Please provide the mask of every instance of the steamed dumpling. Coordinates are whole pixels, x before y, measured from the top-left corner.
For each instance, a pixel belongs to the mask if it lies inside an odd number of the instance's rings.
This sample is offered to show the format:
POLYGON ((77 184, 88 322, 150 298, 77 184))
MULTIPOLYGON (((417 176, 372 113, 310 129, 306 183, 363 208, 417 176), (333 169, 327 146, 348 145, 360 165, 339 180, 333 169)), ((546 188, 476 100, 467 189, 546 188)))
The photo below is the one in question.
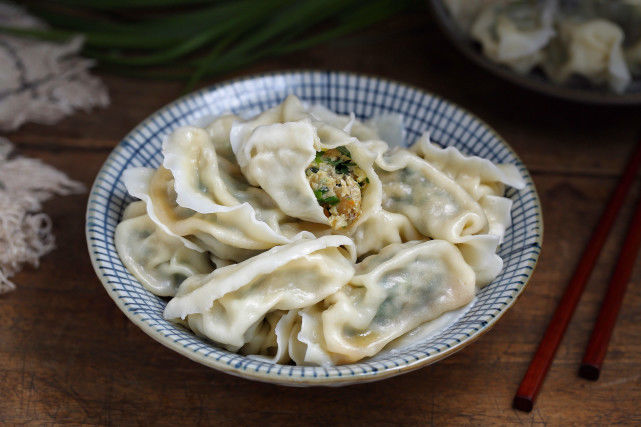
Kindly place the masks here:
POLYGON ((554 1, 547 0, 543 3, 537 2, 537 6, 524 2, 510 2, 506 4, 492 5, 485 8, 476 19, 471 28, 471 36, 481 43, 484 54, 494 61, 508 66, 519 73, 527 73, 544 59, 543 50, 555 33, 553 25, 554 1))
POLYGON ((577 1, 555 0, 498 0, 476 1, 442 0, 461 29, 469 36, 480 43, 484 55, 496 63, 504 65, 519 73, 524 74, 540 67, 549 79, 558 83, 566 83, 573 76, 580 76, 596 86, 608 86, 612 91, 620 93, 627 89, 631 81, 630 73, 641 75, 637 50, 641 36, 641 3, 637 0, 587 0, 577 1))
MULTIPOLYGON (((302 313, 301 329, 297 337, 308 349, 299 363, 350 363, 376 354, 389 342, 419 325, 470 302, 475 294, 475 275, 455 246, 445 241, 436 240, 424 242, 416 241, 388 246, 378 254, 367 258, 357 266, 356 274, 346 286, 325 300, 326 309, 302 313), (325 349, 325 355, 318 349, 325 349)), ((295 356, 299 357, 304 352, 300 351, 295 356)))
POLYGON ((255 212, 250 205, 239 205, 238 209, 209 214, 202 214, 176 204, 177 197, 174 190, 172 175, 167 169, 161 168, 155 171, 147 168, 132 168, 125 171, 124 180, 130 194, 145 201, 150 218, 167 234, 180 238, 186 247, 199 251, 209 251, 219 258, 234 261, 242 261, 276 245, 286 243, 306 235, 312 235, 307 232, 289 228, 292 234, 285 235, 280 228, 275 230, 256 218, 255 212))
POLYGON ((227 349, 269 362, 321 365, 348 363, 375 355, 390 342, 425 322, 470 303, 476 288, 491 282, 502 269, 502 260, 496 253, 510 220, 511 199, 504 197, 505 187, 523 188, 520 172, 512 165, 497 165, 475 156, 466 156, 454 148, 440 148, 424 136, 408 150, 397 146, 404 143, 403 117, 391 114, 360 122, 354 115, 338 115, 320 106, 306 105, 293 95, 280 104, 252 118, 242 119, 230 114, 219 117, 204 128, 188 126, 175 130, 163 143, 163 164, 157 168, 128 168, 123 175, 128 192, 141 200, 130 205, 116 231, 116 245, 123 262, 148 290, 157 295, 173 297, 166 306, 164 316, 227 349))
POLYGON ((306 121, 279 123, 257 127, 246 140, 234 145, 239 164, 249 182, 253 185, 261 187, 275 200, 286 214, 308 221, 325 224, 329 222, 315 196, 305 174, 305 170, 314 159, 316 154, 315 144, 318 138, 312 125, 306 121))
POLYGON ((523 189, 525 185, 523 178, 514 164, 496 164, 486 159, 476 156, 465 156, 453 146, 442 148, 431 142, 427 132, 411 146, 410 150, 443 172, 462 186, 471 195, 477 200, 486 195, 502 196, 506 185, 518 189, 523 189))
POLYGON ((277 247, 238 264, 218 269, 208 275, 195 275, 184 281, 175 297, 167 305, 164 315, 169 320, 186 320, 190 328, 197 333, 229 348, 237 349, 249 342, 247 332, 268 313, 275 310, 291 310, 313 305, 336 292, 352 278, 354 272, 353 243, 349 238, 342 236, 327 236, 317 239, 300 241, 277 247))
POLYGON ((632 79, 624 58, 622 47, 624 36, 623 31, 614 23, 600 19, 594 19, 583 22, 576 22, 568 21, 561 24, 560 41, 552 46, 551 56, 544 66, 547 73, 553 80, 561 83, 565 82, 573 75, 581 75, 597 85, 606 84, 616 92, 623 92, 632 79))
POLYGON ((290 96, 284 103, 289 106, 281 116, 291 116, 299 120, 269 123, 269 119, 278 119, 276 114, 265 116, 266 112, 251 121, 233 124, 231 132, 231 144, 239 165, 250 184, 261 187, 276 203, 283 212, 292 217, 311 222, 327 225, 334 229, 348 228, 364 216, 369 200, 379 196, 367 194, 370 182, 376 178, 371 167, 373 159, 356 139, 343 130, 319 121, 305 110, 295 97, 290 96))
POLYGON ((463 236, 481 233, 487 229, 487 218, 482 208, 460 185, 426 161, 406 150, 398 150, 385 153, 377 159, 377 171, 383 187, 383 199, 382 206, 385 210, 405 215, 419 232, 427 237, 446 240, 452 242, 460 242, 463 236))
POLYGON ((488 160, 475 156, 466 156, 453 147, 441 148, 431 142, 428 134, 424 134, 410 149, 422 158, 442 171, 449 177, 457 182, 482 208, 488 220, 488 234, 499 236, 499 243, 501 242, 506 230, 511 223, 510 213, 512 206, 512 202, 509 198, 503 197, 506 186, 521 190, 525 185, 524 180, 514 164, 495 164, 488 160))
POLYGON ((125 266, 141 282, 144 287, 156 295, 163 296, 173 296, 181 283, 188 277, 198 274, 207 274, 215 268, 206 254, 187 248, 180 239, 163 232, 148 216, 143 202, 134 202, 125 212, 123 219, 116 228, 115 235, 115 242, 118 253, 125 266))
POLYGON ((524 180, 514 164, 495 164, 486 159, 475 156, 468 156, 464 155, 454 147, 441 148, 430 141, 429 135, 425 134, 410 149, 458 183, 479 205, 485 214, 488 224, 485 233, 464 236, 456 243, 466 262, 471 266, 475 273, 478 287, 489 284, 500 272, 503 266, 503 261, 496 253, 507 229, 511 224, 511 216, 512 200, 503 196, 506 185, 521 190, 525 185, 524 180))
POLYGON ((248 184, 237 165, 230 160, 217 154, 217 149, 226 150, 220 143, 218 148, 214 141, 220 137, 212 138, 211 134, 200 128, 186 126, 176 130, 163 142, 164 167, 171 172, 177 205, 204 214, 238 212, 239 216, 249 216, 254 227, 263 228, 266 233, 277 233, 278 223, 284 216, 265 192, 248 184))

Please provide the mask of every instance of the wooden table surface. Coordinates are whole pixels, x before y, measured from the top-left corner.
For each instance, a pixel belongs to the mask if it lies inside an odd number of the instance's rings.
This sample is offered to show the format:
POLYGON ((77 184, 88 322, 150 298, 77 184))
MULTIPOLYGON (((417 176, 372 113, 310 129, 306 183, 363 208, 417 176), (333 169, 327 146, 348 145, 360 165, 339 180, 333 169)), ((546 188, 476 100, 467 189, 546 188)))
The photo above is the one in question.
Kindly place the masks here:
MULTIPOLYGON (((641 129, 641 108, 585 106, 540 96, 504 82, 471 64, 455 51, 425 13, 395 19, 362 34, 282 58, 266 60, 234 74, 202 83, 210 84, 234 76, 290 68, 320 68, 367 72, 406 82, 442 96, 470 110, 492 125, 516 150, 532 173, 543 205, 545 231, 543 251, 533 278, 521 298, 493 329, 475 343, 436 365, 380 382, 340 388, 290 388, 254 382, 226 375, 188 360, 151 339, 129 321, 108 296, 91 267, 85 243, 84 222, 87 194, 58 198, 45 205, 52 218, 59 249, 43 258, 40 269, 27 268, 14 277, 19 289, 0 298, 0 423, 176 424, 319 423, 361 424, 530 423, 641 423, 641 271, 634 272, 609 349, 602 376, 597 383, 577 378, 577 369, 631 212, 632 200, 628 202, 603 253, 549 373, 534 411, 528 414, 511 409, 512 397, 547 323, 641 129)), ((120 78, 99 73, 108 86, 113 101, 108 109, 76 114, 53 126, 28 125, 7 136, 17 144, 22 154, 42 159, 90 186, 104 159, 124 135, 150 113, 181 95, 178 84, 120 78)))

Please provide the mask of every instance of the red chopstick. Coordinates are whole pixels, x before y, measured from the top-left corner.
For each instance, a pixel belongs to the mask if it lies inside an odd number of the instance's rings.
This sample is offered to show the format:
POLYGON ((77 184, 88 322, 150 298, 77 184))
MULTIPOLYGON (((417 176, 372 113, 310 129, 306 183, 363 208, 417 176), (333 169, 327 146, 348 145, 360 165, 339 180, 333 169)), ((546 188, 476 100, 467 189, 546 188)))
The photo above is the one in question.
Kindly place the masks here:
POLYGON ((607 348, 613 331, 626 289, 628 281, 632 272, 641 244, 641 196, 628 229, 627 234, 605 296, 579 371, 581 377, 592 380, 598 379, 603 361, 607 352, 607 348))
POLYGON ((640 140, 621 177, 599 221, 567 287, 560 301, 544 335, 514 398, 513 405, 516 409, 528 412, 532 410, 534 402, 570 320, 610 230, 632 184, 641 164, 641 140, 640 140))

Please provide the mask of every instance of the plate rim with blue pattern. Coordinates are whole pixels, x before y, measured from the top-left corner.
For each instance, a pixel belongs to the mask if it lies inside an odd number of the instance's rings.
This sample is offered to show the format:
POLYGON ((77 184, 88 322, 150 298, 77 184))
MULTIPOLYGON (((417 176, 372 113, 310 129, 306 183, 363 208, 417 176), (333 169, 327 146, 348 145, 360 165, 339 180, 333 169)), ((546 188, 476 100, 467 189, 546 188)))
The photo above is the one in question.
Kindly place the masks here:
POLYGON ((384 78, 347 72, 307 70, 269 73, 238 78, 213 85, 186 95, 160 109, 141 122, 114 148, 96 177, 89 196, 86 215, 86 237, 92 265, 107 292, 124 314, 147 334, 165 346, 199 363, 233 375, 261 381, 294 386, 321 385, 343 385, 387 378, 434 363, 460 350, 487 332, 514 303, 525 288, 536 265, 542 244, 543 227, 540 203, 531 175, 512 148, 489 126, 472 114, 450 102, 412 86, 384 78), (338 113, 347 114, 353 111, 360 119, 383 113, 400 113, 403 117, 409 141, 413 142, 423 132, 429 130, 433 141, 443 146, 454 145, 465 154, 480 155, 494 161, 515 163, 526 181, 526 188, 518 192, 509 189, 507 196, 513 199, 513 222, 499 251, 505 262, 503 271, 493 282, 479 291, 475 300, 461 317, 435 335, 408 347, 386 352, 358 363, 329 367, 281 365, 229 352, 183 327, 162 319, 162 313, 166 300, 147 291, 127 270, 118 257, 112 236, 125 208, 133 199, 128 196, 122 180, 122 171, 130 166, 158 166, 161 162, 160 148, 164 136, 177 127, 229 112, 245 115, 254 114, 279 103, 291 92, 311 103, 320 103, 338 113))

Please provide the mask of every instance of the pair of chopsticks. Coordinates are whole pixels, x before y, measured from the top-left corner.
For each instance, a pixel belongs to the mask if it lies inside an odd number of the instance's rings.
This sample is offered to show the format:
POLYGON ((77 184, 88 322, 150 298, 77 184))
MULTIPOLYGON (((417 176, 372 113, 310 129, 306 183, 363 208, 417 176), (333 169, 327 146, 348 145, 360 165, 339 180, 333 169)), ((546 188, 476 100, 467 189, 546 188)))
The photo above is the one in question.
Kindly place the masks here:
MULTIPOLYGON (((583 291, 618 213, 623 204, 641 165, 641 140, 640 140, 621 177, 598 223, 545 333, 514 398, 513 405, 516 409, 528 412, 532 410, 534 402, 583 291)), ((641 242, 641 197, 638 202, 616 265, 579 370, 579 376, 592 380, 598 379, 607 348, 634 264, 641 242)))

